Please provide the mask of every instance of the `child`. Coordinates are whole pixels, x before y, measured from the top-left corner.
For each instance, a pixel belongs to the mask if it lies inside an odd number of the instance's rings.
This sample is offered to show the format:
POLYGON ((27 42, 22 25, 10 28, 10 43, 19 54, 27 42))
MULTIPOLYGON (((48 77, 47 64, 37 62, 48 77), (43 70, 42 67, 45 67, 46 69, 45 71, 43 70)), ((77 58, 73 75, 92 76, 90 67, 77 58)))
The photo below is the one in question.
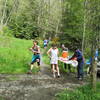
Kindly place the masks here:
MULTIPOLYGON (((63 58, 67 58, 67 60, 69 56, 68 51, 68 47, 67 49, 63 43, 62 45, 62 56, 63 58)), ((68 63, 68 71, 71 72, 71 67, 68 63)), ((64 68, 67 69, 67 66, 65 62, 64 64, 64 68)))
POLYGON ((48 40, 46 38, 44 41, 44 48, 46 48, 48 44, 48 40))
POLYGON ((50 61, 52 69, 54 79, 56 77, 55 73, 56 71, 59 78, 60 76, 60 74, 58 64, 58 56, 59 52, 57 46, 56 45, 52 45, 52 48, 49 49, 47 53, 48 55, 51 59, 51 61, 50 61), (56 69, 56 70, 55 71, 55 69, 56 69))
POLYGON ((67 49, 63 43, 62 46, 62 57, 64 58, 68 58, 69 54, 68 56, 68 47, 67 49))
POLYGON ((36 61, 39 67, 40 65, 40 47, 38 46, 38 42, 37 41, 33 41, 33 47, 28 50, 31 50, 33 54, 32 59, 31 65, 30 68, 30 72, 29 70, 28 74, 32 74, 33 65, 36 61))

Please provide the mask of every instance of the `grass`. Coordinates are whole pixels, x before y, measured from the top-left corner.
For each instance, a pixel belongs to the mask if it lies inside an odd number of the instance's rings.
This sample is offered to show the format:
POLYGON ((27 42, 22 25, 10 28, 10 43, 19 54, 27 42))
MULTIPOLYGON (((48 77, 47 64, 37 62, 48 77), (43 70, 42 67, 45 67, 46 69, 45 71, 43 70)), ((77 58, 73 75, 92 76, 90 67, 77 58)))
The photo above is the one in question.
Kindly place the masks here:
POLYGON ((48 51, 50 47, 46 47, 48 48, 44 48, 42 57, 42 61, 46 63, 44 64, 50 64, 50 59, 47 54, 47 50, 48 51))
MULTIPOLYGON (((27 72, 29 68, 29 64, 31 61, 32 53, 28 50, 33 44, 32 45, 32 40, 26 40, 18 39, 10 37, 2 37, 4 36, 0 37, 0 73, 7 73, 16 74, 21 73, 19 74, 25 73, 27 72)), ((35 68, 34 67, 33 72, 37 72, 37 70, 39 69, 35 68)))
POLYGON ((92 90, 90 85, 86 85, 78 88, 74 90, 65 90, 60 93, 57 94, 56 97, 57 95, 57 100, 100 100, 100 83, 98 83, 97 86, 97 91, 95 92, 92 90))
POLYGON ((1 96, 0 99, 0 100, 4 100, 1 96))

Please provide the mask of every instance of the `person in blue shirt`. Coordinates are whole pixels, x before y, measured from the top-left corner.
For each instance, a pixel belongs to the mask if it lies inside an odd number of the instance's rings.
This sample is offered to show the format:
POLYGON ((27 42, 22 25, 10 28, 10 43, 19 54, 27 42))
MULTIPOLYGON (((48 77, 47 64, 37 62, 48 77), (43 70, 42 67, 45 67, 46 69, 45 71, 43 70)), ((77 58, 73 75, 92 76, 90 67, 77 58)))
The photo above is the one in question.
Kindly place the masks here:
POLYGON ((82 53, 79 49, 76 49, 73 56, 68 60, 70 60, 74 58, 76 58, 78 62, 77 71, 77 77, 79 80, 83 80, 83 76, 84 74, 83 70, 84 60, 82 53))
POLYGON ((100 61, 100 48, 98 48, 98 61, 100 61))
MULTIPOLYGON (((87 71, 88 74, 90 74, 92 69, 91 67, 92 61, 92 57, 90 57, 88 61, 87 60, 86 65, 89 65, 91 66, 88 66, 87 71)), ((98 62, 99 58, 99 51, 100 50, 96 49, 95 54, 95 60, 97 60, 98 62)))
POLYGON ((98 49, 96 49, 95 56, 95 60, 98 60, 99 53, 98 49))
POLYGON ((44 41, 44 48, 46 48, 48 44, 49 41, 46 39, 44 41))

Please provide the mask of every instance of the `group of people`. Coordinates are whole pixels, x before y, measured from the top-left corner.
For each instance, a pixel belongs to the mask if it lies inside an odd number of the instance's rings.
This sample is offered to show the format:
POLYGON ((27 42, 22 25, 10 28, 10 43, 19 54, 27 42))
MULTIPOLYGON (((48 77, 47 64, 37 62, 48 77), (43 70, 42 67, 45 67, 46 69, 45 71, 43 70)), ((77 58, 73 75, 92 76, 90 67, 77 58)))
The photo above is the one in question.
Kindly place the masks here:
MULTIPOLYGON (((62 57, 67 58, 69 59, 67 60, 70 60, 74 59, 78 61, 77 72, 77 78, 80 80, 84 79, 83 78, 84 72, 83 74, 83 69, 84 61, 83 56, 80 50, 78 49, 76 49, 73 56, 71 57, 67 57, 69 56, 68 53, 68 48, 65 47, 63 43, 62 48, 62 52, 63 50, 62 57)), ((58 58, 59 54, 59 51, 56 44, 52 44, 52 46, 47 52, 48 57, 50 58, 50 62, 53 75, 54 78, 58 77, 59 78, 60 77, 60 73, 58 65, 58 61, 59 57, 58 58)), ((33 41, 33 45, 32 48, 28 49, 31 51, 32 51, 33 55, 32 57, 32 61, 30 67, 30 72, 29 70, 28 74, 32 74, 33 65, 36 61, 39 67, 40 65, 40 47, 38 46, 38 42, 37 41, 33 41)), ((64 64, 64 65, 66 69, 66 64, 64 64)), ((69 68, 70 70, 70 65, 69 68)))

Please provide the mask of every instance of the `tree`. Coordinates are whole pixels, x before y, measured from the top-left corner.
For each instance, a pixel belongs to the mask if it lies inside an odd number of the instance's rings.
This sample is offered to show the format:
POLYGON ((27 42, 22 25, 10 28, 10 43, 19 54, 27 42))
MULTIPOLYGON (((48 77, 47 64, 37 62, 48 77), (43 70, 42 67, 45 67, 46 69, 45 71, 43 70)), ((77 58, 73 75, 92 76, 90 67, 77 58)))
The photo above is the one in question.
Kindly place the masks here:
POLYGON ((61 33, 60 35, 61 39, 60 37, 61 43, 67 44, 65 45, 67 46, 71 49, 73 50, 76 46, 77 47, 81 49, 82 45, 82 40, 83 36, 82 38, 83 33, 83 29, 84 17, 83 18, 84 14, 84 11, 83 0, 75 0, 77 1, 73 0, 63 0, 62 4, 64 8, 63 7, 62 22, 61 33))
POLYGON ((87 31, 89 34, 90 39, 87 41, 89 42, 91 46, 91 50, 92 62, 92 72, 91 73, 92 85, 94 92, 96 89, 96 75, 97 77, 96 72, 97 61, 95 59, 95 52, 98 47, 99 41, 98 41, 100 32, 99 27, 100 29, 100 21, 99 17, 100 19, 100 14, 98 12, 100 9, 99 4, 100 4, 99 0, 87 0, 88 2, 87 8, 88 12, 88 16, 87 17, 88 21, 87 26, 87 31))

